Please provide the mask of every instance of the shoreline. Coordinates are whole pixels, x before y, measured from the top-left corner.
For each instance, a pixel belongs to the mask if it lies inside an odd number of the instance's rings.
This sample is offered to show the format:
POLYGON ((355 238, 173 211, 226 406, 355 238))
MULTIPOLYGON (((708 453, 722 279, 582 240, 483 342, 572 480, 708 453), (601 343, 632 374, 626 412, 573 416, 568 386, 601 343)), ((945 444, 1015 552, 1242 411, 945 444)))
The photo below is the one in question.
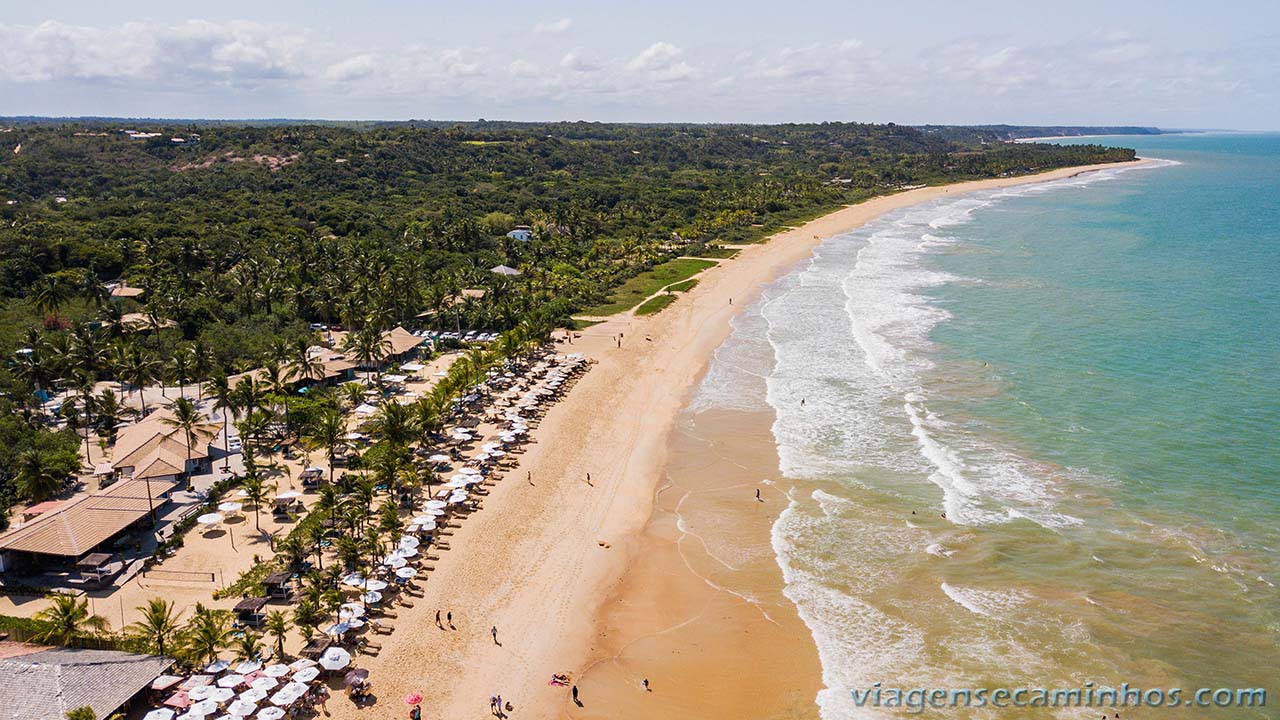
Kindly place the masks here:
MULTIPOLYGON (((597 362, 563 401, 552 408, 534 433, 535 442, 484 502, 485 508, 452 533, 447 543, 457 547, 432 558, 434 569, 413 606, 401 609, 393 623, 406 629, 387 638, 376 654, 363 660, 386 707, 394 707, 407 692, 423 692, 431 717, 457 717, 479 712, 488 697, 500 693, 522 718, 585 717, 592 708, 576 709, 566 688, 547 685, 552 673, 578 674, 609 651, 599 633, 608 631, 608 608, 628 598, 618 595, 635 565, 653 549, 646 531, 654 520, 657 491, 672 459, 669 443, 682 409, 713 354, 730 332, 729 320, 767 284, 810 256, 821 240, 856 228, 890 211, 942 197, 987 189, 1057 180, 1092 171, 1142 164, 1138 161, 1074 167, 1026 176, 981 180, 912 190, 848 206, 742 249, 734 259, 699 274, 699 283, 660 314, 640 318, 624 313, 585 330, 561 351, 584 353, 597 362), (437 609, 453 611, 458 630, 436 630, 432 619, 437 609), (501 646, 490 637, 490 627, 497 627, 501 646)), ((332 708, 334 718, 366 716, 343 702, 332 708)), ((688 672, 713 671, 706 663, 691 663, 688 672)), ((816 653, 806 629, 804 636, 816 667, 816 653)), ((731 683, 735 678, 722 670, 719 677, 731 683)), ((771 568, 779 587, 782 572, 771 568)))

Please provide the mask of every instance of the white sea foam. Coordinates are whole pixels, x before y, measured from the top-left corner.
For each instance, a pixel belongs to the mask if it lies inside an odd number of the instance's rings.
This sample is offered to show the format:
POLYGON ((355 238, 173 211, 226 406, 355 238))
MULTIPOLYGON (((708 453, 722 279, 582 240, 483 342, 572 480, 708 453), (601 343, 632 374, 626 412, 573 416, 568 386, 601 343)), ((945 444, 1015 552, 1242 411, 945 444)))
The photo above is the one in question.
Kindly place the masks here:
POLYGON ((941 588, 946 596, 972 613, 993 618, 1002 619, 1014 612, 1030 598, 1027 594, 1014 590, 993 590, 959 587, 943 581, 941 588))

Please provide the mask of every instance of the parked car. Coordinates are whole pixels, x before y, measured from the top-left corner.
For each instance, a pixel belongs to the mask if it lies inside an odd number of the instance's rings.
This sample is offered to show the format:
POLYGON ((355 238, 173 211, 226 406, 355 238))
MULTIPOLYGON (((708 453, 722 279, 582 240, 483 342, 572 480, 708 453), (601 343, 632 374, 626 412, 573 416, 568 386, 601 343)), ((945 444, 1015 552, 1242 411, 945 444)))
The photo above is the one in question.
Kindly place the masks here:
POLYGON ((230 437, 227 442, 227 451, 230 453, 238 453, 242 451, 242 441, 240 437, 230 437))

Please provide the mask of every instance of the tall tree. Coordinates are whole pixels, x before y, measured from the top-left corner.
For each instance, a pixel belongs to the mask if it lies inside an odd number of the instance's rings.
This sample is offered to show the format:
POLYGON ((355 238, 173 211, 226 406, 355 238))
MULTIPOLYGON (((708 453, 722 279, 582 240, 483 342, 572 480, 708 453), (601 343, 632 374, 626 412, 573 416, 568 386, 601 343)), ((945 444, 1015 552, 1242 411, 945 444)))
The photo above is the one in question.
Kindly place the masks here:
POLYGON ((47 597, 53 603, 48 607, 36 613, 32 618, 46 625, 31 638, 35 643, 51 643, 68 647, 79 637, 105 632, 108 626, 104 619, 89 612, 87 598, 56 593, 47 597))

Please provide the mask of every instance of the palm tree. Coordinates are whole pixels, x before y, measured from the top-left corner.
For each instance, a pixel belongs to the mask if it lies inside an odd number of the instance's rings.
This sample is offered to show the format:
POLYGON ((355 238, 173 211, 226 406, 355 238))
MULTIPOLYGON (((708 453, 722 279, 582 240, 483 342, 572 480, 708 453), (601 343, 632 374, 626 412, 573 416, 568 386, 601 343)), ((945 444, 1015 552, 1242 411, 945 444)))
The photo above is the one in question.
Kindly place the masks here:
MULTIPOLYGON (((85 457, 85 467, 93 467, 90 455, 89 430, 93 425, 88 406, 83 413, 74 402, 67 401, 60 408, 58 413, 65 421, 68 429, 79 434, 83 430, 83 441, 85 457)), ((86 402, 86 406, 94 398, 90 397, 86 402)))
POLYGON ((309 598, 304 598, 298 602, 294 609, 293 618, 294 624, 299 627, 304 629, 304 635, 309 631, 313 631, 325 618, 317 602, 309 598))
POLYGON ((214 400, 213 410, 221 412, 224 425, 224 470, 229 469, 226 458, 229 457, 229 429, 230 417, 233 411, 234 394, 227 377, 224 373, 219 373, 209 380, 205 385, 206 390, 214 400))
POLYGON ((34 283, 30 295, 30 299, 35 308, 47 317, 56 315, 59 309, 71 299, 74 293, 70 285, 63 280, 58 273, 44 275, 34 283))
POLYGON ((192 363, 191 348, 184 346, 178 348, 168 363, 167 369, 169 377, 178 383, 180 391, 179 395, 180 399, 185 399, 185 384, 191 379, 192 363))
POLYGON ((125 633, 146 642, 149 650, 154 649, 158 655, 166 655, 166 647, 179 632, 180 628, 173 602, 158 598, 149 600, 147 605, 134 608, 142 614, 142 619, 126 627, 125 633))
POLYGON ((258 473, 255 466, 251 475, 248 470, 250 466, 246 465, 246 476, 242 484, 245 499, 253 504, 255 516, 255 528, 260 531, 260 509, 267 496, 267 489, 258 473))
POLYGON ((53 602, 51 606, 36 613, 32 618, 46 625, 30 639, 36 643, 50 643, 64 646, 68 646, 78 637, 107 631, 107 624, 104 619, 89 612, 87 599, 83 597, 77 598, 69 595, 54 593, 47 598, 53 602))
POLYGON ((391 342, 371 326, 347 336, 344 348, 352 353, 360 364, 368 369, 367 380, 371 380, 374 372, 379 364, 386 356, 391 342))
POLYGON ((337 448, 342 444, 345 433, 345 422, 341 414, 335 410, 330 410, 319 415, 310 429, 310 434, 306 439, 308 443, 317 448, 323 448, 326 452, 329 470, 329 484, 333 484, 334 464, 334 458, 337 448))
POLYGON ((310 353, 306 341, 299 341, 292 350, 290 366, 292 378, 296 381, 312 382, 324 378, 324 364, 320 357, 310 353))
MULTIPOLYGON (((181 431, 185 440, 187 456, 186 461, 189 467, 193 445, 197 435, 201 430, 204 419, 194 402, 187 398, 181 397, 174 402, 172 409, 172 416, 164 418, 163 423, 172 428, 174 433, 181 431)), ((186 472, 187 467, 183 466, 186 472)))
POLYGON ((190 659, 205 663, 211 663, 217 659, 218 652, 226 646, 231 634, 231 630, 227 611, 210 609, 197 602, 193 617, 182 632, 182 641, 184 650, 190 659))
POLYGON ((268 634, 274 638, 275 642, 276 661, 280 661, 285 657, 284 644, 289 628, 289 621, 283 612, 279 611, 273 611, 266 616, 264 626, 268 634))
POLYGON ((94 709, 90 706, 86 705, 69 711, 65 714, 66 720, 98 720, 94 709))
POLYGON ((244 660, 251 660, 258 659, 261 653, 262 645, 260 641, 261 637, 255 633, 246 631, 234 639, 234 645, 237 659, 244 660))
POLYGON ((91 400, 90 407, 92 414, 92 423, 100 438, 105 439, 109 442, 114 442, 116 425, 121 422, 124 410, 116 396, 110 389, 104 388, 97 397, 90 396, 87 400, 91 400))
POLYGON ((213 357, 211 352, 205 344, 197 339, 190 347, 189 351, 191 371, 197 384, 197 401, 203 401, 204 382, 213 366, 213 357))
POLYGON ((413 413, 409 406, 393 402, 383 402, 379 407, 373 421, 374 431, 393 447, 405 447, 418 434, 413 425, 413 413))
POLYGON ((57 494, 62 488, 67 476, 52 466, 49 457, 42 451, 32 448, 23 451, 18 457, 15 475, 16 489, 22 498, 35 502, 41 502, 57 494))
POLYGON ((146 416, 145 388, 149 383, 157 379, 159 372, 159 363, 144 350, 138 346, 134 345, 129 348, 125 358, 125 363, 121 369, 121 376, 139 394, 142 416, 146 416))

